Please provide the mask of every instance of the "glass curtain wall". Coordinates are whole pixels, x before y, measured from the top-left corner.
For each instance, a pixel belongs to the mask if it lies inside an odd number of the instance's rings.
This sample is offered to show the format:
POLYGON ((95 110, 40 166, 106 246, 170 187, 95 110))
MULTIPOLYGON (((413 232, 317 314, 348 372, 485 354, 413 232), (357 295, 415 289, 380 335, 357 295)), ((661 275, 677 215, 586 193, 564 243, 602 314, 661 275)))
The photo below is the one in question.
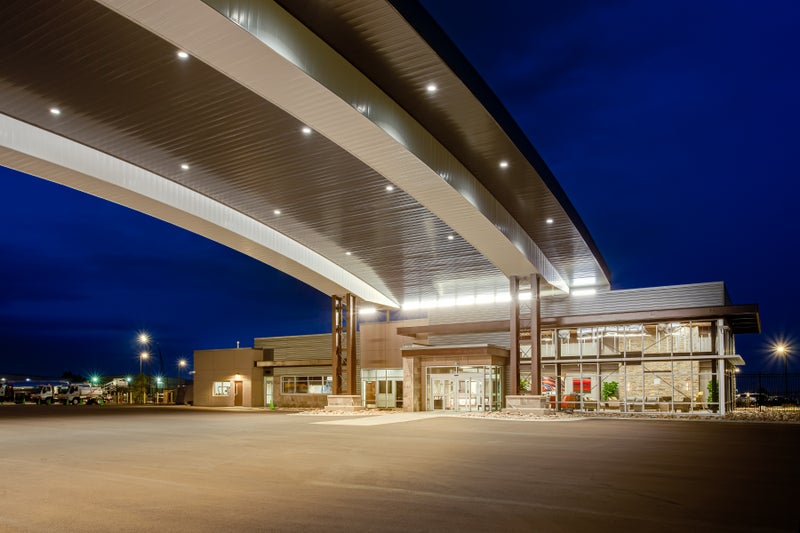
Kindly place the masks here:
POLYGON ((370 408, 401 408, 403 405, 403 369, 362 369, 362 402, 365 407, 370 408))
MULTIPOLYGON (((616 410, 624 412, 661 411, 668 412, 716 412, 719 408, 719 378, 726 379, 726 384, 733 382, 727 370, 723 377, 717 376, 714 322, 709 321, 683 321, 679 322, 629 324, 570 328, 541 331, 542 393, 551 396, 551 406, 563 409, 588 410, 616 410)), ((725 328, 723 354, 734 354, 732 334, 725 328)), ((522 374, 522 380, 530 379, 530 374, 522 374)))

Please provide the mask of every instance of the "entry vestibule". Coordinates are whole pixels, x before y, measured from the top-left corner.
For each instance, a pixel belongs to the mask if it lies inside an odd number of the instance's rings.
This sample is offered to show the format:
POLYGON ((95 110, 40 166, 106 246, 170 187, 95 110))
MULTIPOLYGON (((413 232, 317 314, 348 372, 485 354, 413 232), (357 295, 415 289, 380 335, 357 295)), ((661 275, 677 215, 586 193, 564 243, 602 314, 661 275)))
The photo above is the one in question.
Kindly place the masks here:
POLYGON ((503 366, 466 366, 428 367, 426 382, 426 410, 433 411, 439 410, 452 411, 483 411, 498 410, 502 408, 502 386, 503 366))
POLYGON ((498 346, 485 344, 481 345, 449 346, 413 346, 402 349, 405 397, 404 410, 411 411, 486 411, 502 409, 506 385, 506 372, 509 356, 508 350, 498 346))

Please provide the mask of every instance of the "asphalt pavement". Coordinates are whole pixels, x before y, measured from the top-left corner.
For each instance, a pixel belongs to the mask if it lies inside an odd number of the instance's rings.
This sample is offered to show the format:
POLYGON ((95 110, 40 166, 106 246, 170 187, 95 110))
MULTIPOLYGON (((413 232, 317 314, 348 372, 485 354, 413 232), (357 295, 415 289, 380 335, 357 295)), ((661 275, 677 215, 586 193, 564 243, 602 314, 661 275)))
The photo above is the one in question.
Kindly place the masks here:
POLYGON ((800 512, 797 505, 800 424, 707 421, 590 419, 555 421, 518 421, 422 416, 389 423, 330 423, 358 418, 301 415, 261 410, 213 410, 188 407, 148 407, 0 405, 0 532, 55 531, 381 531, 570 531, 800 531, 800 512))

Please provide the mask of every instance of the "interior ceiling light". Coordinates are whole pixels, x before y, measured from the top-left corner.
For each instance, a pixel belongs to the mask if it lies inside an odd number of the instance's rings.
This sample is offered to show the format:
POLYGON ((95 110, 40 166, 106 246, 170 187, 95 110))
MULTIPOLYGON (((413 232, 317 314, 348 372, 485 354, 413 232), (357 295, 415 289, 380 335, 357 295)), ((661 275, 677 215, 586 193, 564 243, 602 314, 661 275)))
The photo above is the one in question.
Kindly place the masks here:
POLYGON ((348 251, 344 253, 346 254, 344 255, 350 256, 353 254, 349 251, 348 251))
POLYGON ((390 192, 394 190, 396 188, 392 185, 387 185, 385 190, 390 192))
POLYGON ((430 93, 435 93, 438 89, 437 85, 434 83, 429 83, 426 87, 427 92, 430 93))
POLYGON ((596 294, 596 289, 592 288, 587 288, 585 289, 579 289, 571 291, 571 295, 576 297, 593 295, 596 294))
POLYGON ((306 126, 304 126, 301 130, 303 134, 308 135, 309 135, 312 133, 312 129, 310 127, 306 126))
POLYGON ((56 107, 51 107, 49 110, 51 114, 56 115, 60 115, 61 113, 60 109, 56 107))
POLYGON ((278 209, 276 209, 272 212, 276 215, 280 215, 281 213, 282 212, 278 209))
POLYGON ((183 60, 184 60, 189 58, 189 54, 187 52, 183 51, 178 51, 177 53, 177 57, 183 60))
POLYGON ((180 165, 180 166, 182 170, 189 170, 190 166, 188 164, 184 163, 180 165))
POLYGON ((504 169, 509 167, 509 163, 507 161, 503 160, 504 161, 500 161, 499 166, 504 169))
MULTIPOLYGON (((507 292, 502 292, 498 293, 486 293, 475 295, 463 295, 458 297, 448 296, 441 296, 437 298, 425 299, 414 299, 405 301, 401 306, 403 310, 411 310, 439 308, 458 306, 483 305, 489 304, 506 303, 511 302, 511 295, 507 292)), ((525 299, 524 294, 520 294, 520 299, 525 299)), ((527 299, 530 299, 530 293, 527 293, 527 299)))
POLYGON ((448 235, 447 238, 449 240, 454 240, 454 236, 452 235, 448 235))
POLYGON ((553 224, 554 220, 551 218, 547 218, 545 222, 548 224, 553 224))

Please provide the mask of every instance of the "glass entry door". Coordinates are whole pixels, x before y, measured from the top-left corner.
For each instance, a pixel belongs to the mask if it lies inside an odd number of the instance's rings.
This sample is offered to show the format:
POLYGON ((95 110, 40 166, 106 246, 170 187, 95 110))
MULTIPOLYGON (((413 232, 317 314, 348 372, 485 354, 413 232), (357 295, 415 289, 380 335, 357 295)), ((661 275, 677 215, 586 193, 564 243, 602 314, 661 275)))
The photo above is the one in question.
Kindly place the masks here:
POLYGON ((490 402, 485 392, 485 379, 483 373, 466 374, 431 375, 429 383, 427 410, 462 411, 481 411, 490 409, 490 402))
POLYGON ((455 410, 456 402, 454 380, 449 376, 438 376, 431 379, 431 389, 429 392, 429 410, 455 410))

